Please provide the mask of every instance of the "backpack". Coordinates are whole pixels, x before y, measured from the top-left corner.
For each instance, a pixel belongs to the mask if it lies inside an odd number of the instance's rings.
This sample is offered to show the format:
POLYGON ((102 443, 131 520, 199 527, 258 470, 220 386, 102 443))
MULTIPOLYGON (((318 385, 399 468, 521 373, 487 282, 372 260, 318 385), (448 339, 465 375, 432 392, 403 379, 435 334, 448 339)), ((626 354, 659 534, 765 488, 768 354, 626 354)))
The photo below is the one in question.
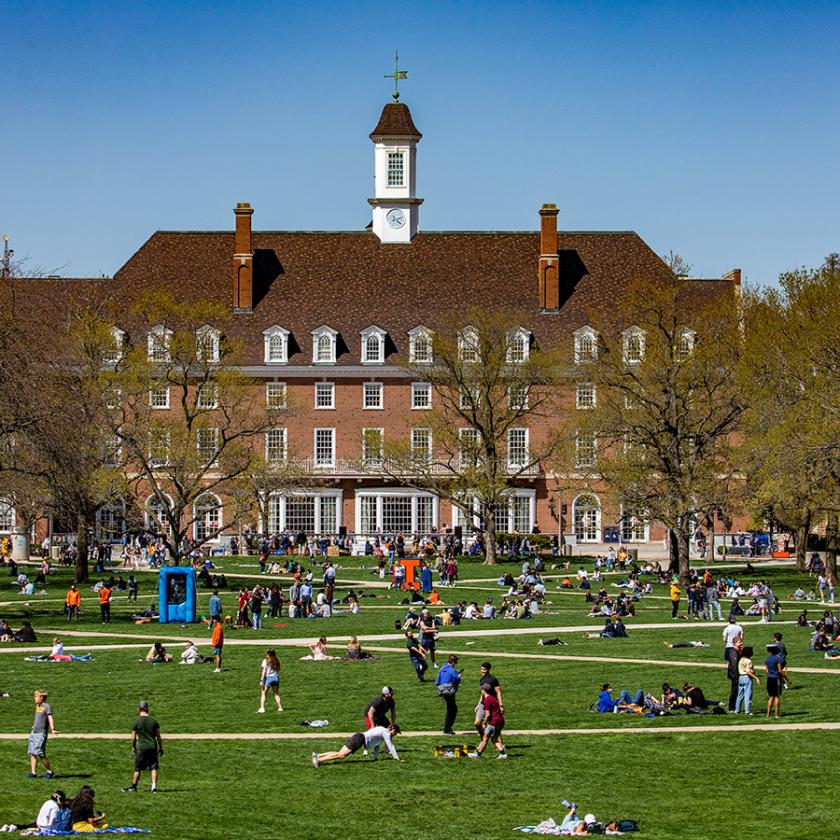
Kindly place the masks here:
POLYGON ((451 696, 455 695, 457 690, 455 685, 452 683, 442 683, 436 687, 437 693, 439 697, 451 696))
POLYGON ((72 831, 73 819, 72 809, 68 807, 60 808, 54 817, 50 828, 53 831, 72 831))
POLYGON ((629 819, 625 819, 618 822, 617 826, 618 830, 623 832, 638 831, 639 829, 637 821, 629 819))

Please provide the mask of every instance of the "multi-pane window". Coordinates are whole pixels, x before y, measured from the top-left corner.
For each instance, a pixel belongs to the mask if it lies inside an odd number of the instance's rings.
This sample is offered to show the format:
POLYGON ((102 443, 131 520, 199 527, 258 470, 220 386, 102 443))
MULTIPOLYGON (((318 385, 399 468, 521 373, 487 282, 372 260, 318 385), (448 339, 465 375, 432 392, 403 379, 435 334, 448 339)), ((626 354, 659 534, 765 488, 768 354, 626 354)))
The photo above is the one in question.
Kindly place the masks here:
POLYGON ((622 541, 627 542, 640 542, 646 540, 646 519, 639 510, 631 507, 624 507, 622 514, 621 524, 622 534, 622 541))
POLYGON ((336 359, 336 341, 338 332, 325 325, 312 331, 313 341, 313 361, 320 364, 329 363, 334 363, 336 359))
POLYGON ((215 538, 221 529, 221 506, 217 497, 211 494, 206 494, 196 501, 194 508, 194 538, 199 542, 215 538))
POLYGON ((383 457, 384 429, 380 428, 364 428, 362 431, 362 460, 365 465, 372 465, 381 464, 383 457))
POLYGON ((335 428, 316 428, 314 431, 314 465, 317 467, 335 467, 335 428))
POLYGON ((522 329, 518 329, 510 335, 508 339, 507 356, 507 362, 511 364, 516 364, 525 362, 528 357, 528 333, 522 329))
POLYGON ((527 409, 528 405, 529 389, 528 385, 519 383, 508 385, 508 390, 509 408, 514 411, 527 409))
POLYGON ((463 428, 459 430, 459 463, 461 468, 474 468, 479 460, 480 434, 478 430, 473 428, 463 428))
POLYGON ((624 361, 628 364, 636 364, 642 361, 644 353, 644 333, 638 327, 633 327, 624 332, 623 339, 624 361))
POLYGON ((7 533, 13 531, 16 525, 16 512, 13 502, 9 499, 4 497, 0 497, 0 532, 7 533))
POLYGON ((301 531, 307 534, 335 534, 338 529, 338 498, 334 496, 303 495, 289 496, 272 495, 269 500, 268 513, 268 531, 273 534, 283 530, 301 531))
POLYGON ((387 185, 390 187, 400 187, 404 186, 404 156, 402 152, 389 152, 387 160, 388 167, 387 174, 387 185))
POLYGON ((387 534, 395 534, 401 532, 410 532, 412 528, 412 496, 385 496, 382 500, 382 530, 387 534))
POLYGON ((146 505, 146 520, 147 528, 157 534, 166 534, 171 533, 166 506, 162 500, 156 496, 148 498, 146 505))
POLYGON ((286 351, 286 336, 280 333, 276 333, 268 336, 267 343, 266 362, 271 363, 285 363, 287 358, 286 351))
POLYGON ((576 408, 581 409, 587 409, 595 407, 596 403, 596 389, 594 384, 588 383, 579 383, 576 387, 576 408))
POLYGON ((220 337, 218 331, 211 327, 206 326, 199 329, 196 333, 196 357, 199 361, 208 362, 219 361, 220 337))
POLYGON ((108 466, 116 466, 120 464, 122 452, 121 438, 116 434, 107 434, 104 444, 103 463, 108 466))
POLYGON ((480 399, 480 392, 478 388, 469 389, 467 388, 462 388, 460 392, 460 399, 459 403, 462 410, 474 410, 478 406, 480 399))
POLYGON ((511 498, 509 506, 509 527, 515 533, 526 534, 530 532, 532 527, 531 518, 531 498, 528 496, 520 496, 516 495, 511 498))
POLYGON ((363 362, 368 363, 378 363, 382 361, 382 349, 383 341, 380 335, 376 334, 371 334, 364 338, 363 347, 363 362))
POLYGON ((218 389, 216 383, 204 383, 198 387, 197 402, 197 407, 201 409, 213 409, 217 407, 218 403, 218 389))
POLYGON ((109 543, 119 539, 125 530, 124 512, 123 507, 120 503, 102 506, 96 513, 96 535, 98 539, 109 543))
POLYGON ((383 400, 383 383, 363 383, 363 409, 381 409, 384 407, 383 400))
POLYGON ((679 334, 677 350, 677 355, 680 360, 684 360, 692 354, 694 347, 696 334, 690 330, 684 329, 679 334))
POLYGON ((411 449, 414 459, 420 464, 426 464, 430 463, 432 456, 432 433, 431 429, 425 428, 415 428, 411 430, 411 449))
POLYGON ((122 389, 116 386, 107 387, 106 394, 106 407, 109 409, 115 409, 119 407, 122 400, 122 389))
POLYGON ((508 466, 512 468, 521 468, 527 465, 529 460, 528 443, 528 430, 523 428, 512 428, 507 431, 508 466))
POLYGON ((575 355, 575 362, 578 364, 583 364, 595 361, 597 357, 597 335, 593 329, 589 327, 585 327, 574 333, 575 355))
POLYGON ((150 431, 149 438, 149 465, 153 468, 165 466, 169 463, 170 459, 171 439, 170 430, 158 428, 154 428, 150 431))
POLYGON ((198 428, 196 435, 196 443, 199 454, 203 463, 209 465, 214 462, 218 454, 219 447, 220 429, 211 427, 209 428, 198 428))
POLYGON ((149 396, 149 404, 152 409, 167 409, 170 407, 169 388, 167 384, 163 386, 156 386, 150 389, 149 396))
POLYGON ((477 363, 480 359, 480 353, 479 340, 477 332, 474 328, 468 327, 461 332, 458 337, 459 353, 461 361, 467 363, 477 363))
POLYGON ((286 460, 287 454, 287 430, 284 428, 272 428, 266 432, 266 460, 270 462, 274 463, 286 460))
POLYGON ((333 409, 335 406, 335 388, 334 383, 315 383, 315 409, 333 409))
POLYGON ((272 382, 266 383, 266 407, 269 409, 283 409, 286 407, 287 395, 287 388, 286 383, 272 382))
POLYGON ((414 363, 431 363, 433 359, 432 338, 431 334, 428 330, 421 328, 417 328, 409 332, 410 338, 410 361, 414 363))
POLYGON ((575 535, 577 542, 594 542, 600 538, 600 504, 594 496, 588 495, 579 496, 574 502, 573 521, 575 535))
POLYGON ((172 331, 160 325, 152 328, 148 336, 148 355, 151 360, 157 362, 165 362, 169 360, 170 356, 170 347, 172 331))
POLYGON ((371 534, 376 532, 377 528, 377 496, 368 496, 362 495, 359 500, 361 530, 362 534, 371 534))
POLYGON ((583 432, 578 432, 575 441, 575 466, 578 468, 589 468, 594 466, 596 462, 596 439, 594 434, 583 432))
POLYGON ((411 409, 430 409, 432 405, 432 387, 430 383, 418 383, 416 382, 411 384, 411 409))
POLYGON ((103 360, 108 363, 116 363, 121 360, 125 351, 127 337, 124 331, 116 327, 111 329, 112 337, 112 341, 106 348, 103 354, 103 360))

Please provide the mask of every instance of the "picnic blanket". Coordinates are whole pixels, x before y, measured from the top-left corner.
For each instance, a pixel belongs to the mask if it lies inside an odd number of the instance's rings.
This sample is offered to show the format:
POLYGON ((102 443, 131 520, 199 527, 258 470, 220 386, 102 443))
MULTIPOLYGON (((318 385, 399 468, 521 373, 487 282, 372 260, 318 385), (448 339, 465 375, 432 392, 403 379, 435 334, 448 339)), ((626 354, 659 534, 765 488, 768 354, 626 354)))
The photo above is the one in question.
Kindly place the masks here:
MULTIPOLYGON (((513 830, 531 834, 561 836, 571 836, 576 833, 571 829, 561 830, 560 825, 550 818, 536 825, 528 825, 515 827, 513 830)), ((605 829, 603 834, 610 835, 623 835, 625 832, 605 829)))
POLYGON ((123 827, 111 827, 84 832, 74 831, 73 830, 65 831, 49 829, 43 829, 37 834, 40 836, 59 836, 87 834, 130 834, 151 833, 150 830, 127 826, 123 827))

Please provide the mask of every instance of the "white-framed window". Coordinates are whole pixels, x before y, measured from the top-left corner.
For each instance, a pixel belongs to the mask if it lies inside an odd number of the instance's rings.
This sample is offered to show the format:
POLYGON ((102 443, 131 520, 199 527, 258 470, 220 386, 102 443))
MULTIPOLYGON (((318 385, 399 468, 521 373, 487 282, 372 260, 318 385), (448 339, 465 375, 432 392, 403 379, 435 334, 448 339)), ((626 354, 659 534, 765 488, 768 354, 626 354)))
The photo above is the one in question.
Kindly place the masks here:
POLYGON ((362 364, 380 364, 384 363, 386 331, 374 325, 373 324, 360 332, 361 340, 361 360, 362 364))
POLYGON ((521 469, 529 464, 529 438, 528 429, 524 428, 512 428, 507 430, 507 453, 508 467, 511 469, 521 469))
POLYGON ((315 399, 314 405, 315 409, 335 409, 335 385, 331 382, 316 382, 314 395, 315 399))
POLYGON ((507 340, 507 347, 506 360, 508 364, 520 364, 526 362, 529 356, 530 342, 531 333, 527 330, 520 327, 510 333, 507 340))
POLYGON ((314 437, 313 463, 315 467, 324 468, 330 468, 335 466, 335 428, 315 428, 313 433, 314 437))
POLYGON ((477 330, 471 326, 467 326, 459 333, 458 340, 459 356, 461 361, 467 363, 478 363, 480 360, 480 344, 477 330))
POLYGON ((168 385, 152 387, 149 392, 149 406, 153 409, 170 409, 170 390, 168 385))
POLYGON ((333 536, 337 534, 342 523, 341 516, 341 508, 342 490, 324 490, 313 494, 286 495, 273 494, 269 497, 267 533, 279 533, 287 530, 293 532, 301 531, 308 535, 320 535, 333 536))
POLYGON ((591 383, 578 383, 576 386, 576 409, 590 409, 596 407, 596 386, 591 383))
POLYGON ((171 435, 170 430, 153 426, 149 433, 149 465, 153 468, 157 468, 166 466, 170 463, 171 445, 171 435))
POLYGON ((419 464, 428 465, 432 459, 432 430, 428 428, 412 428, 410 441, 412 456, 419 464))
POLYGON ((621 536, 622 542, 645 542, 648 538, 648 522, 642 511, 636 508, 629 506, 623 506, 621 518, 621 536))
POLYGON ((576 364, 585 364, 597 360, 598 352, 598 334, 591 326, 585 326, 573 332, 574 344, 574 356, 576 364))
POLYGON ((116 466, 120 465, 122 457, 122 443, 118 434, 107 433, 105 439, 103 457, 103 463, 107 466, 116 466))
MULTIPOLYGON (((166 514, 166 507, 161 499, 153 495, 146 500, 145 507, 145 512, 146 528, 154 534, 170 534, 171 532, 166 514)), ((171 498, 168 503, 171 505, 171 498)))
POLYGON ((513 383, 508 386, 508 401, 510 410, 515 411, 527 410, 529 397, 529 385, 520 383, 513 383))
POLYGON ((111 328, 111 343, 106 348, 103 354, 103 360, 107 363, 116 364, 123 358, 127 345, 127 333, 116 326, 111 328))
POLYGON ((597 457, 596 446, 597 442, 594 434, 586 432, 578 432, 575 439, 575 464, 576 468, 590 468, 595 466, 597 457))
POLYGON ((170 360, 170 348, 173 331, 162 325, 156 325, 151 328, 147 337, 148 356, 152 361, 159 362, 166 362, 170 360))
POLYGON ((682 329, 679 334, 678 338, 677 353, 678 360, 686 360, 693 352, 696 339, 696 332, 688 329, 682 329))
POLYGON ((405 489, 375 489, 356 491, 356 512, 357 534, 365 536, 379 534, 386 535, 409 534, 427 535, 438 521, 439 511, 439 498, 433 494, 405 489))
POLYGON ((288 360, 288 343, 289 331, 277 325, 274 325, 263 331, 264 341, 264 364, 287 364, 288 360))
POLYGON ((96 511, 96 535, 99 540, 108 543, 118 541, 125 530, 125 506, 123 501, 104 505, 96 511))
POLYGON ((384 388, 383 383, 377 382, 367 382, 363 384, 363 396, 362 409, 384 409, 384 388))
POLYGON ((287 405, 287 386, 285 382, 268 382, 266 385, 266 408, 276 410, 285 409, 287 405))
POLYGON ((222 527, 222 508, 220 500, 215 494, 206 493, 195 501, 193 508, 194 521, 193 525, 194 537, 197 542, 203 542, 209 539, 216 539, 222 527))
POLYGON ((206 362, 218 362, 220 357, 220 334, 218 330, 208 324, 199 328, 196 332, 196 357, 199 361, 206 362))
POLYGON ((325 324, 313 330, 311 334, 313 338, 313 363, 318 364, 334 364, 336 360, 336 348, 338 332, 325 324))
POLYGON ((16 525, 16 511, 15 506, 12 500, 6 497, 0 497, 0 533, 9 533, 15 529, 16 525))
POLYGON ((382 463, 384 450, 384 428, 362 428, 362 435, 361 445, 362 453, 362 461, 365 465, 374 466, 382 463))
POLYGON ((409 341, 409 359, 411 363, 422 364, 431 364, 433 361, 433 332, 424 326, 418 326, 408 331, 409 341))
MULTIPOLYGON (((513 533, 526 534, 531 533, 535 520, 535 510, 536 490, 518 489, 508 493, 507 524, 506 530, 513 533)), ((502 525, 506 524, 502 518, 502 525)))
POLYGON ((400 151, 390 151, 387 157, 387 187, 403 187, 405 182, 405 174, 404 153, 400 151))
POLYGON ((466 468, 475 468, 480 456, 479 448, 481 441, 481 436, 479 431, 474 428, 467 427, 458 430, 459 440, 459 467, 463 469, 466 468))
POLYGON ((432 405, 432 387, 430 383, 420 382, 413 382, 411 385, 411 409, 422 410, 431 409, 432 405))
POLYGON ((196 404, 199 409, 214 409, 218 407, 218 387, 216 383, 206 382, 198 386, 196 404))
POLYGON ((202 461, 205 465, 210 465, 214 463, 218 455, 220 436, 220 429, 216 427, 202 427, 197 430, 196 435, 196 445, 202 461))
POLYGON ((265 455, 268 462, 275 463, 287 460, 287 428, 273 428, 266 431, 266 446, 265 455))
POLYGON ((111 386, 107 388, 105 397, 106 401, 106 407, 109 409, 116 409, 120 407, 122 400, 122 389, 117 386, 111 386))
POLYGON ((639 402, 633 394, 625 392, 624 397, 624 408, 627 410, 635 410, 639 408, 639 402))
POLYGON ((623 356, 625 364, 637 364, 641 362, 644 356, 645 346, 645 332, 636 326, 626 329, 622 335, 623 341, 623 356))
POLYGON ((459 405, 461 410, 468 411, 476 409, 479 404, 481 395, 478 387, 470 389, 468 388, 461 388, 459 396, 459 405))
POLYGON ((601 506, 597 497, 593 494, 582 494, 573 501, 573 523, 574 531, 577 542, 599 542, 601 535, 601 506))

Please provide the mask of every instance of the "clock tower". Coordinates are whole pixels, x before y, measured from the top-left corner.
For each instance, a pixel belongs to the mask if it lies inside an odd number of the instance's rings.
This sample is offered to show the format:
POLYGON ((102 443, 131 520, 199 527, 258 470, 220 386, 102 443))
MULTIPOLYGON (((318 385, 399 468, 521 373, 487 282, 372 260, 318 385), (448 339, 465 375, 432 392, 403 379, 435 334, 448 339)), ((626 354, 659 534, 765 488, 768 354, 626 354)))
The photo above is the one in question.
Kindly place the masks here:
POLYGON ((372 206, 372 229, 383 244, 409 244, 417 232, 419 227, 419 206, 424 200, 416 197, 416 146, 422 136, 414 124, 408 106, 399 102, 398 81, 407 77, 407 72, 398 70, 398 66, 390 77, 395 80, 394 101, 385 105, 377 125, 369 137, 375 145, 375 197, 367 199, 372 206))

